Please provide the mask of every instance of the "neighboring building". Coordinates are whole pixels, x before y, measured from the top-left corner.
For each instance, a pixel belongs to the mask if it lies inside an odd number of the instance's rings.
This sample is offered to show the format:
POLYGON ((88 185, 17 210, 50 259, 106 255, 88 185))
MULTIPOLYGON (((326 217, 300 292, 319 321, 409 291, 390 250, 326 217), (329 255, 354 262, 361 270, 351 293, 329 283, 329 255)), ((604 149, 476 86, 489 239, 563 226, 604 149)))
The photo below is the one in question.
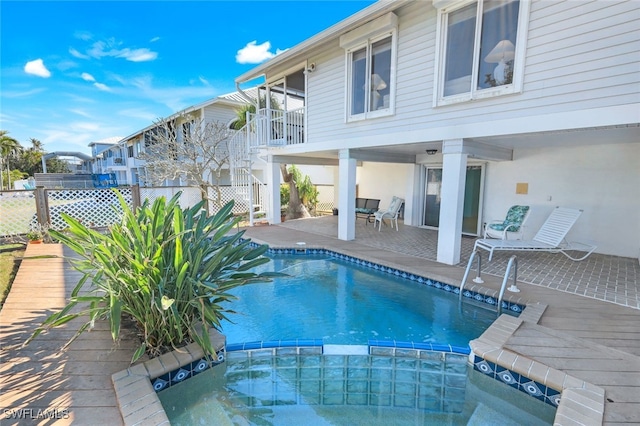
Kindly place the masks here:
MULTIPOLYGON (((170 123, 176 129, 183 129, 175 133, 178 142, 182 141, 184 133, 196 123, 203 125, 215 122, 222 123, 231 129, 238 117, 237 111, 259 97, 264 99, 266 92, 261 93, 257 87, 242 93, 236 92, 223 95, 179 111, 124 138, 119 138, 117 142, 109 145, 94 143, 95 162, 94 173, 102 173, 115 174, 119 184, 148 186, 152 183, 146 179, 146 163, 139 155, 145 151, 145 145, 153 142, 153 133, 159 131, 159 122, 164 121, 170 123)), ((267 163, 254 161, 257 166, 247 168, 243 157, 240 161, 244 167, 235 168, 235 174, 231 174, 229 165, 225 165, 219 185, 232 186, 235 194, 236 201, 243 200, 245 206, 253 205, 253 211, 262 212, 262 199, 267 191, 263 181, 263 167, 267 163), (246 186, 251 186, 254 191, 248 191, 246 186)), ((163 185, 182 186, 191 184, 182 176, 170 181, 164 181, 163 185)), ((284 106, 283 94, 273 94, 272 100, 284 106)), ((301 102, 291 99, 289 103, 298 107, 302 106, 301 102)), ((239 210, 244 208, 238 205, 239 210)), ((231 131, 232 136, 236 131, 231 131)))
POLYGON ((90 165, 88 168, 90 172, 95 174, 106 173, 110 158, 113 158, 114 153, 113 148, 118 146, 118 142, 123 138, 120 136, 115 136, 98 141, 90 142, 88 146, 91 148, 91 158, 90 165))
MULTIPOLYGON (((237 147, 248 144, 268 161, 267 184, 279 184, 279 163, 337 165, 339 217, 338 238, 345 240, 355 239, 355 195, 381 199, 381 207, 386 207, 394 194, 405 199, 404 225, 438 228, 437 260, 450 265, 460 262, 461 233, 478 235, 484 222, 503 217, 510 205, 525 204, 533 207, 524 238, 531 238, 556 204, 585 210, 569 235, 570 239, 596 245, 598 252, 629 257, 640 257, 640 5, 637 1, 505 1, 436 0, 430 1, 380 1, 236 78, 238 87, 264 77, 268 92, 293 94, 304 103, 302 108, 285 112, 267 109, 260 112, 248 128, 256 130, 247 140, 236 140, 237 147)), ((271 193, 271 212, 279 210, 279 197, 271 193)), ((271 223, 279 223, 279 214, 270 215, 271 223)))

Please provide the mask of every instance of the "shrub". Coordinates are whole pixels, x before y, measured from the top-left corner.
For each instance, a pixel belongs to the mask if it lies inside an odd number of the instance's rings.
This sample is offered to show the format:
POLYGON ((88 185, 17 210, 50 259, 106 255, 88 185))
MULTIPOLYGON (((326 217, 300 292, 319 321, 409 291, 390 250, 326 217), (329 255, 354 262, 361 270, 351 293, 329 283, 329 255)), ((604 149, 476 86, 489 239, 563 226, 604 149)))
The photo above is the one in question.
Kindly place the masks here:
POLYGON ((190 209, 181 210, 178 203, 179 193, 167 203, 164 197, 158 198, 151 204, 147 201, 133 212, 118 191, 119 204, 123 212, 122 221, 115 224, 104 234, 89 228, 67 214, 61 213, 69 227, 65 232, 50 231, 52 235, 79 255, 72 259, 74 267, 84 274, 73 290, 69 303, 60 311, 48 317, 29 339, 27 343, 44 330, 64 324, 75 318, 86 316, 88 321, 83 323, 65 346, 67 346, 98 319, 109 319, 113 341, 118 341, 122 320, 131 318, 139 331, 141 342, 133 357, 132 363, 146 352, 152 357, 195 340, 208 355, 216 355, 207 331, 201 324, 210 325, 220 330, 221 322, 231 310, 227 302, 235 298, 228 290, 251 283, 265 282, 280 274, 267 272, 259 274, 250 271, 270 260, 262 256, 267 249, 266 244, 254 249, 248 240, 241 241, 244 232, 230 233, 239 219, 233 219, 232 211, 233 202, 228 203, 214 216, 208 217, 202 209, 203 201, 190 209))

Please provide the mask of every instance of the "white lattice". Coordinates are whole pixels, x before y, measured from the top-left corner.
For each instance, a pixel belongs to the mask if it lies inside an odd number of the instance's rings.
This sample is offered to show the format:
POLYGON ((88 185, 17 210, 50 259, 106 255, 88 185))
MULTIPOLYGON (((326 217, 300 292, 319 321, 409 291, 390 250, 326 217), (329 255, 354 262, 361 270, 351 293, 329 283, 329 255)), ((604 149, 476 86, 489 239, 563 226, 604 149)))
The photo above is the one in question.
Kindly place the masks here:
MULTIPOLYGON (((91 227, 107 227, 119 221, 122 216, 122 210, 116 194, 110 189, 63 189, 59 190, 49 189, 45 191, 49 207, 49 228, 59 230, 67 228, 67 224, 62 217, 61 213, 65 213, 91 227)), ((131 188, 121 188, 117 189, 131 206, 132 201, 131 188)), ((35 214, 31 219, 30 224, 38 223, 35 214)))
MULTIPOLYGON (((234 206, 232 210, 233 214, 243 214, 248 212, 248 205, 246 201, 241 197, 237 195, 235 189, 230 186, 220 186, 220 191, 221 205, 224 205, 230 201, 234 199, 234 206)), ((219 209, 217 203, 214 201, 217 199, 217 195, 215 189, 211 188, 209 190, 209 197, 211 201, 209 206, 210 210, 209 214, 214 215, 219 209)))
POLYGON ((168 201, 179 192, 182 192, 178 202, 181 208, 184 209, 192 207, 201 201, 201 193, 198 187, 141 187, 140 192, 141 202, 147 199, 152 203, 158 198, 163 196, 168 201))
POLYGON ((34 191, 30 190, 21 190, 19 191, 4 191, 0 192, 0 237, 8 237, 27 233, 30 229, 31 220, 36 214, 36 207, 34 195, 34 191))
POLYGON ((335 206, 334 199, 334 185, 318 185, 316 187, 318 191, 318 202, 316 205, 316 212, 331 212, 335 206))

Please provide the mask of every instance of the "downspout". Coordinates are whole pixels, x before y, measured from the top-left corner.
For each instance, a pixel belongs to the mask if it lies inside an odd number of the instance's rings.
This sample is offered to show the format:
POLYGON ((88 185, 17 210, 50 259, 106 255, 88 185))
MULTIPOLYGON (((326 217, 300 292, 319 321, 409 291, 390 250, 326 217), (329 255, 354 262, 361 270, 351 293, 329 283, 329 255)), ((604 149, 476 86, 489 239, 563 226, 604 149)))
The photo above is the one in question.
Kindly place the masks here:
MULTIPOLYGON (((240 87, 240 82, 236 82, 236 88, 238 92, 246 101, 250 103, 254 103, 254 100, 245 93, 240 87)), ((256 105, 256 107, 257 109, 259 105, 256 105)), ((256 78, 259 77, 258 75, 256 78)), ((264 76, 264 74, 261 75, 264 76)))

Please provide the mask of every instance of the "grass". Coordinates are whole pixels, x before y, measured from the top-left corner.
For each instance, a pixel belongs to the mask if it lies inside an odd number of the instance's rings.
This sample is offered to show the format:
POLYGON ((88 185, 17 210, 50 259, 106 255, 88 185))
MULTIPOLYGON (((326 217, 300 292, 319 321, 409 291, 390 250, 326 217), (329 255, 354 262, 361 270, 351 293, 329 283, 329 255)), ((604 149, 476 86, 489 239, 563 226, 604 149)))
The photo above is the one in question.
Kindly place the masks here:
POLYGON ((8 244, 6 245, 0 245, 0 310, 3 305, 6 298, 9 292, 13 281, 17 272, 25 250, 25 245, 21 244, 8 244))

